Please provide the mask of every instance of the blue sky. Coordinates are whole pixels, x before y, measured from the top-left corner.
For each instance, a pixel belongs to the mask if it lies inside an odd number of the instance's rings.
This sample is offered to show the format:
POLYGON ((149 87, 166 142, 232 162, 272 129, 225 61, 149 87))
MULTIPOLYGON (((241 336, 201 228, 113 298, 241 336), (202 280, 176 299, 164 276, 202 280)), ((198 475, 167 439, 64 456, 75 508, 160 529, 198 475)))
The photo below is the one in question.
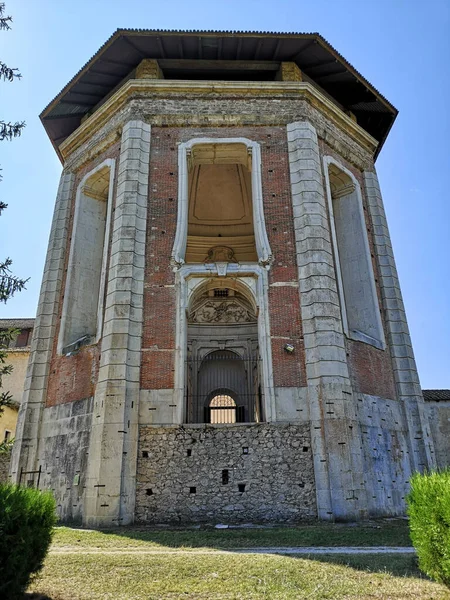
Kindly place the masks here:
POLYGON ((449 123, 450 0, 228 0, 218 1, 180 0, 76 0, 6 0, 6 9, 14 18, 13 31, 0 33, 0 58, 11 67, 20 67, 23 77, 19 83, 0 83, 0 119, 27 121, 22 138, 0 145, 0 164, 3 170, 0 197, 10 205, 0 220, 0 257, 12 256, 15 274, 31 278, 26 290, 0 308, 0 317, 30 317, 35 315, 53 208, 61 166, 38 118, 39 113, 117 28, 220 29, 319 32, 400 110, 400 114, 377 161, 378 170, 421 381, 423 387, 450 387, 450 206, 448 189, 450 128, 449 123))

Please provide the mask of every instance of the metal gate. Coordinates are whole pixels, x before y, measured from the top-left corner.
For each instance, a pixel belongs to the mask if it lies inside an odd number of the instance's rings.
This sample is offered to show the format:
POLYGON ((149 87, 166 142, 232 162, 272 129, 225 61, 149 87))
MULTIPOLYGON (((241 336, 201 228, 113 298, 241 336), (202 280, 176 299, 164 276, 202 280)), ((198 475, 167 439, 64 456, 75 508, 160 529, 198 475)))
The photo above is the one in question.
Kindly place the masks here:
POLYGON ((189 358, 186 363, 186 421, 192 423, 229 424, 247 422, 258 422, 263 420, 262 409, 262 397, 260 379, 261 360, 257 357, 251 356, 241 356, 230 350, 216 350, 203 357, 189 358))

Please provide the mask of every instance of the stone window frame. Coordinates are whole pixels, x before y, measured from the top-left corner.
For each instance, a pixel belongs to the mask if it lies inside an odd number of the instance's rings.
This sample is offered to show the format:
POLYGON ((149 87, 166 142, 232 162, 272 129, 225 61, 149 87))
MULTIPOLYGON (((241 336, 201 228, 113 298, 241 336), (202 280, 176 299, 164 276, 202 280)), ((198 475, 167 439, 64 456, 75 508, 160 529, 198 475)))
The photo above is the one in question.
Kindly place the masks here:
POLYGON ((72 240, 70 246, 68 265, 65 280, 65 284, 63 306, 61 314, 61 321, 57 346, 57 354, 62 355, 65 346, 64 339, 70 294, 71 282, 70 273, 73 268, 73 256, 75 249, 75 237, 73 234, 76 230, 79 217, 81 194, 87 180, 97 172, 107 167, 110 171, 107 204, 107 208, 101 272, 101 276, 97 309, 97 325, 95 339, 95 343, 98 343, 102 335, 103 319, 103 302, 106 284, 109 242, 110 240, 115 171, 116 159, 108 158, 84 175, 77 187, 75 199, 75 205, 72 229, 70 233, 72 240))
MULTIPOLYGON (((264 393, 264 423, 276 421, 276 413, 270 328, 268 293, 268 269, 254 263, 239 264, 229 263, 227 267, 226 275, 238 279, 251 296, 257 308, 258 318, 258 340, 260 356, 262 360, 261 382, 264 393)), ((191 297, 202 284, 210 277, 217 278, 220 274, 219 265, 213 264, 201 264, 183 265, 176 272, 176 300, 177 304, 176 321, 176 340, 174 386, 175 390, 175 403, 178 408, 176 421, 181 424, 185 422, 184 418, 186 406, 185 388, 186 382, 185 366, 187 358, 188 324, 188 311, 191 297)))
POLYGON ((195 145, 240 144, 245 145, 252 158, 252 170, 251 174, 253 223, 258 263, 268 269, 272 263, 273 258, 266 230, 264 214, 261 169, 261 148, 258 142, 242 137, 228 137, 224 138, 204 137, 197 137, 180 144, 178 150, 178 204, 176 234, 172 252, 171 263, 178 268, 185 264, 185 259, 187 243, 188 227, 189 194, 188 175, 188 155, 195 145))
POLYGON ((330 219, 330 226, 333 250, 335 255, 335 265, 337 277, 338 291, 340 300, 343 329, 347 338, 351 339, 371 345, 381 350, 386 350, 386 344, 383 324, 381 318, 380 305, 378 297, 369 242, 364 214, 361 187, 354 174, 341 163, 331 156, 325 155, 323 158, 323 164, 326 188, 326 193, 330 219), (329 167, 332 163, 351 179, 354 185, 358 202, 358 212, 363 233, 364 247, 367 262, 369 270, 369 280, 373 301, 376 308, 376 323, 379 339, 374 338, 360 331, 350 331, 348 323, 343 281, 339 257, 339 250, 336 231, 329 173, 329 167))

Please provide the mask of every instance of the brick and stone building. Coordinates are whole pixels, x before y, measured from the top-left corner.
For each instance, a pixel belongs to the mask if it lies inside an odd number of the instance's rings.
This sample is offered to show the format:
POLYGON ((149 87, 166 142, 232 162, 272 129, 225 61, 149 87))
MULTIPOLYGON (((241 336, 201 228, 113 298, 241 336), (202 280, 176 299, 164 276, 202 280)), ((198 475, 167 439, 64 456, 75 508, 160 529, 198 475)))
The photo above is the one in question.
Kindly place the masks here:
POLYGON ((40 470, 40 486, 54 490, 61 517, 95 527, 136 522, 295 521, 302 518, 349 519, 402 514, 411 473, 435 465, 434 451, 417 372, 374 163, 398 111, 319 34, 299 34, 118 30, 46 108, 40 117, 63 165, 51 232, 11 474, 32 483, 40 470))

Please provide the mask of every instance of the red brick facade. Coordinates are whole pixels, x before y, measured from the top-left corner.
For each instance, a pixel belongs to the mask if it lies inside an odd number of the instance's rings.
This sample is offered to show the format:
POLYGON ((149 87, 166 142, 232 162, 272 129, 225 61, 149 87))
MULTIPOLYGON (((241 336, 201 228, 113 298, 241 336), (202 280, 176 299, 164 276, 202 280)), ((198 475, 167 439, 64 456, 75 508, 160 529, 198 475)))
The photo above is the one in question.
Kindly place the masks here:
MULTIPOLYGON (((245 137, 258 142, 261 146, 264 213, 268 237, 275 260, 269 273, 269 306, 274 382, 276 387, 298 387, 306 385, 305 359, 300 307, 286 132, 285 127, 253 127, 201 128, 152 127, 151 141, 144 305, 141 376, 141 388, 146 389, 170 389, 174 387, 176 315, 175 277, 169 262, 176 231, 178 183, 178 144, 196 137, 245 137), (295 352, 290 356, 283 350, 286 343, 294 344, 295 352)), ((57 327, 51 364, 47 398, 48 406, 89 397, 94 394, 101 350, 95 346, 81 349, 74 357, 57 356, 56 347, 59 331, 57 327)), ((347 340, 348 363, 355 391, 390 398, 396 397, 389 351, 382 351, 362 343, 347 340)), ((116 144, 103 154, 79 170, 75 184, 70 221, 72 227, 76 189, 83 176, 106 158, 119 158, 120 144, 116 144)), ((361 174, 321 141, 320 146, 321 153, 333 156, 340 161, 353 173, 360 183, 365 204, 364 188, 361 174)), ((377 280, 377 267, 372 246, 371 225, 364 206, 375 275, 377 280)), ((66 270, 71 239, 67 239, 66 270)), ((61 311, 64 296, 62 291, 60 301, 61 311)))
POLYGON ((269 285, 287 282, 291 285, 274 286, 270 287, 269 306, 273 360, 274 382, 276 386, 294 387, 306 384, 303 343, 301 325, 292 207, 288 163, 286 131, 284 127, 239 127, 215 129, 207 128, 163 128, 153 127, 150 159, 149 206, 146 255, 147 259, 145 286, 143 345, 141 384, 144 389, 168 389, 173 387, 174 357, 176 318, 174 276, 169 260, 176 232, 178 161, 177 145, 195 137, 245 137, 261 143, 262 165, 262 184, 266 227, 275 262, 269 273, 269 285), (296 350, 294 355, 288 357, 282 349, 287 342, 295 344, 296 350))

